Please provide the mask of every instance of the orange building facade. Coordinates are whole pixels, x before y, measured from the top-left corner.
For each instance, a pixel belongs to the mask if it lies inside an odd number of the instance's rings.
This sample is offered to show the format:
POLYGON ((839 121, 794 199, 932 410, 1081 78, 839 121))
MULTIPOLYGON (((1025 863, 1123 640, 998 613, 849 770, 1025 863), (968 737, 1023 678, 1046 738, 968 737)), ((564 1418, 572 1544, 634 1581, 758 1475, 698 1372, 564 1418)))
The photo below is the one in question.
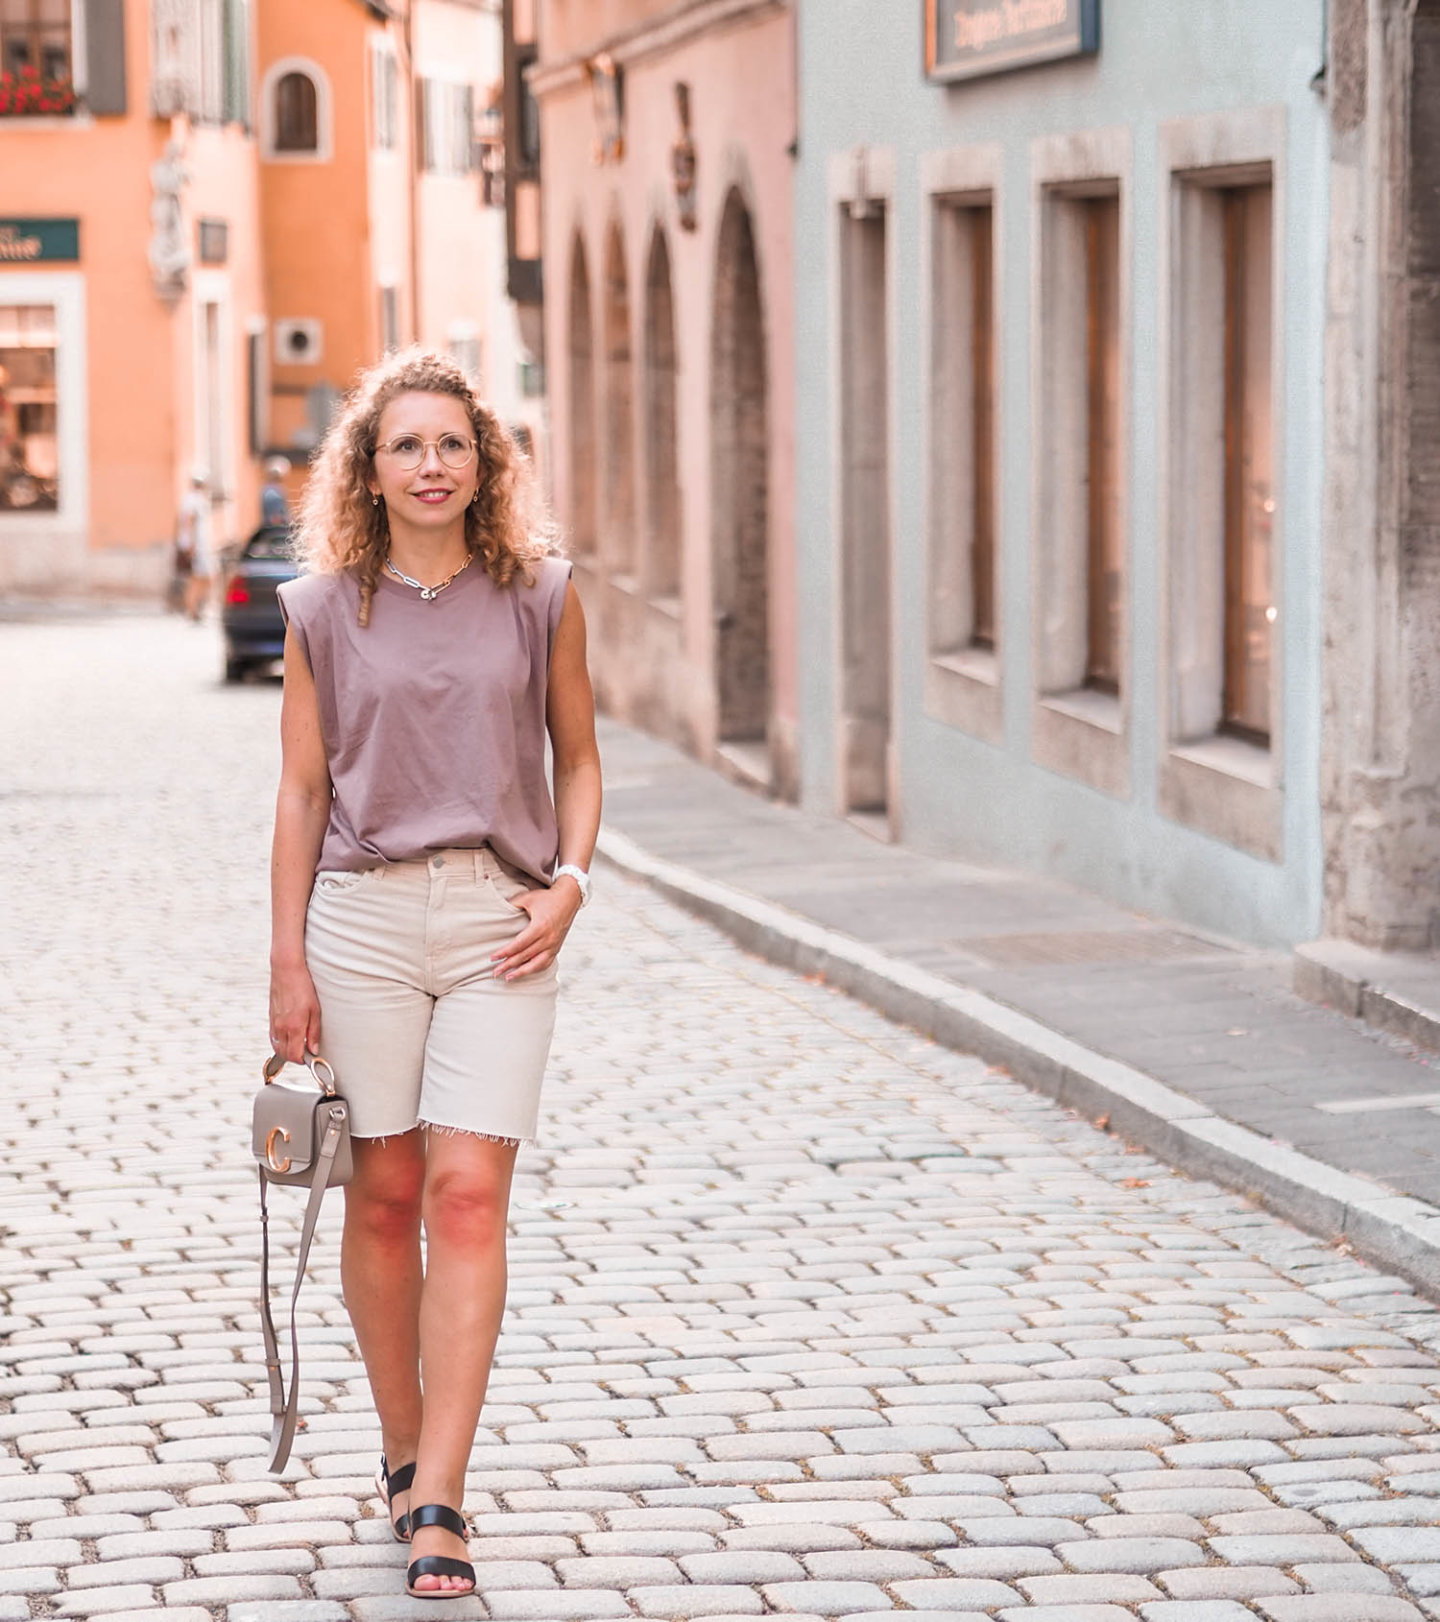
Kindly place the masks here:
POLYGON ((506 420, 536 430, 535 405, 523 396, 526 358, 504 290, 504 222, 482 170, 485 107, 498 98, 501 56, 498 0, 305 0, 29 0, 0 15, 0 591, 157 591, 167 579, 180 499, 196 474, 206 481, 216 545, 239 541, 256 525, 264 459, 281 454, 292 464, 292 493, 341 393, 385 349, 416 340, 451 350, 478 379, 506 420))

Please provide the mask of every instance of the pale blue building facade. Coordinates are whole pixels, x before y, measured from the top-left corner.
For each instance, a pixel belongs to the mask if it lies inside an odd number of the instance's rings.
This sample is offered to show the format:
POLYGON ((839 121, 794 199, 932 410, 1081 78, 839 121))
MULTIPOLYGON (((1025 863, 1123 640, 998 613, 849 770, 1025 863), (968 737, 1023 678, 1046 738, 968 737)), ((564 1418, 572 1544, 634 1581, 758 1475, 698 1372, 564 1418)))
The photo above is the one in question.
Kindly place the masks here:
POLYGON ((1056 875, 1133 907, 1257 942, 1296 943, 1322 930, 1322 558, 1330 157, 1325 0, 890 0, 808 0, 799 10, 799 140, 796 170, 797 537, 801 800, 923 849, 1056 875), (1052 58, 992 71, 995 51, 1052 58))

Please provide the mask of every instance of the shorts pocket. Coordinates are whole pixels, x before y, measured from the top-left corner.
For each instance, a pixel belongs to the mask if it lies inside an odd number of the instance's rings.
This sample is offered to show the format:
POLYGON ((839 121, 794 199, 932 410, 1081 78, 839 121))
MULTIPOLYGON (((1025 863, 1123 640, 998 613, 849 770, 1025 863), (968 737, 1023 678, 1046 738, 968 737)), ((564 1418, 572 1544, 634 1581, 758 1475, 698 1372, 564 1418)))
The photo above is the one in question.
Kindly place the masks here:
POLYGON ((498 877, 486 874, 486 884, 491 892, 507 911, 528 920, 529 915, 524 908, 519 906, 512 897, 522 894, 533 887, 504 875, 498 877))
POLYGON ((328 870, 315 873, 314 890, 321 893, 330 894, 342 893, 358 887, 368 875, 371 870, 328 870))

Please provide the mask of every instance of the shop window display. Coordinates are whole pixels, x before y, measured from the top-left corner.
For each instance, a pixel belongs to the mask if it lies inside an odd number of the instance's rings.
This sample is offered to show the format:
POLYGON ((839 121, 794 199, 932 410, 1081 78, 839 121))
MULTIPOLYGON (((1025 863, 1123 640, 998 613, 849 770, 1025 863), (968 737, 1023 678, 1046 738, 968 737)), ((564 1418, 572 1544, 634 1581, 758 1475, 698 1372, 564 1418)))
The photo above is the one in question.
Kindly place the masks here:
POLYGON ((0 305, 0 511, 57 511, 59 475, 58 467, 55 309, 51 306, 0 305))

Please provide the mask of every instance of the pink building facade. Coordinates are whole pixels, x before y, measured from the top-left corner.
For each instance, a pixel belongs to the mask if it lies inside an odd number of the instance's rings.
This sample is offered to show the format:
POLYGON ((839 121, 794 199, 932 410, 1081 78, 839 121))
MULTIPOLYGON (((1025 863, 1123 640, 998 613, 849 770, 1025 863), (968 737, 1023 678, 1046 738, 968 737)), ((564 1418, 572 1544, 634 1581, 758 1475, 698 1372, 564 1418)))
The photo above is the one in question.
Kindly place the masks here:
POLYGON ((527 81, 540 107, 546 362, 549 380, 552 484, 592 626, 592 661, 600 702, 609 712, 660 733, 745 779, 788 797, 796 792, 797 671, 795 622, 791 196, 796 100, 793 10, 786 0, 705 0, 678 7, 670 0, 549 0, 538 8, 538 60, 527 81))

